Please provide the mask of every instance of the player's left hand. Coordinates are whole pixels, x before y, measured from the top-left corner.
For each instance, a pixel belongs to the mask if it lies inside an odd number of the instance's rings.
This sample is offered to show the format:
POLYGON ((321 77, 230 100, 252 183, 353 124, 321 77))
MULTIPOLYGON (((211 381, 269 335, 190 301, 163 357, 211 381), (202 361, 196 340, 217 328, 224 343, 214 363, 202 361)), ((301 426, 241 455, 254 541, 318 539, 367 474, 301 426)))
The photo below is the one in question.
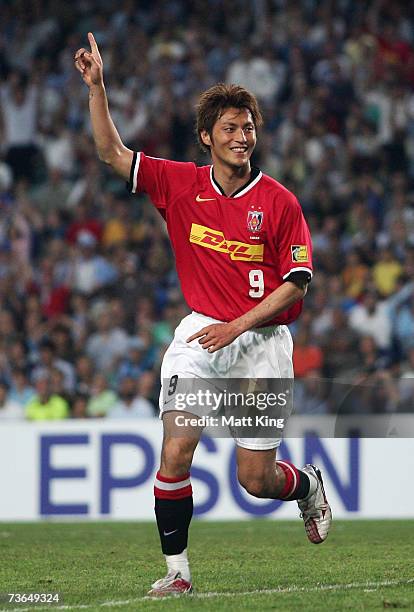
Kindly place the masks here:
POLYGON ((199 338, 199 344, 210 353, 213 353, 222 348, 230 344, 240 335, 240 332, 236 330, 232 323, 218 323, 204 327, 196 333, 191 336, 187 339, 187 344, 199 338))

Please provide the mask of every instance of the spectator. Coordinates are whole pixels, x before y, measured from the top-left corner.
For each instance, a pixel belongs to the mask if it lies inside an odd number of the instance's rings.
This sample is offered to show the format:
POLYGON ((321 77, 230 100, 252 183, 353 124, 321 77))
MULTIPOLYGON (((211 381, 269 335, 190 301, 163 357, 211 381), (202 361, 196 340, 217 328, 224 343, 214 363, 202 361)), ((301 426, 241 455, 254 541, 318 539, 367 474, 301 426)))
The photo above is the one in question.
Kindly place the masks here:
POLYGON ((293 353, 293 360, 295 375, 298 378, 306 376, 309 372, 320 369, 323 364, 323 354, 321 350, 313 341, 310 336, 310 332, 306 329, 302 327, 295 336, 295 341, 293 353))
POLYGON ((366 290, 363 295, 361 303, 356 305, 351 311, 349 320, 351 328, 360 334, 370 334, 378 347, 385 350, 389 350, 391 346, 391 335, 392 329, 387 307, 384 301, 379 301, 377 293, 372 290, 366 290))
POLYGON ((97 370, 104 372, 110 371, 115 366, 118 359, 126 352, 128 344, 128 337, 125 331, 120 328, 115 327, 106 305, 104 305, 101 312, 98 316, 96 322, 97 331, 89 337, 86 347, 86 352, 92 359, 97 370))
POLYGON ((358 349, 358 361, 357 369, 368 374, 372 374, 376 371, 386 367, 389 363, 385 352, 381 351, 374 337, 370 335, 364 335, 359 338, 358 349))
POLYGON ((41 303, 41 311, 43 316, 47 319, 56 319, 67 310, 70 292, 68 287, 56 281, 54 277, 54 264, 50 259, 44 258, 39 265, 40 268, 38 276, 33 286, 33 290, 38 293, 41 303))
POLYGON ((326 377, 333 379, 340 377, 345 377, 355 370, 359 365, 359 358, 357 350, 359 336, 350 326, 345 312, 340 308, 337 307, 332 310, 332 321, 320 341, 321 348, 323 349, 324 361, 323 371, 326 377))
POLYGON ((369 267, 363 263, 360 254, 355 250, 351 250, 346 255, 346 262, 342 274, 346 295, 357 300, 360 297, 367 285, 369 278, 369 267))
POLYGON ((137 385, 138 393, 139 396, 149 401, 152 405, 154 410, 156 406, 158 406, 160 391, 160 385, 159 378, 153 371, 147 370, 139 377, 137 385))
POLYGON ((374 265, 372 271, 372 276, 374 284, 381 297, 386 298, 396 291, 398 281, 402 274, 403 269, 399 261, 394 256, 392 251, 389 247, 385 247, 381 249, 380 248, 378 261, 374 265))
POLYGON ((127 203, 116 199, 112 204, 110 218, 107 220, 103 229, 102 242, 105 247, 110 247, 120 243, 126 243, 132 231, 131 224, 132 222, 129 208, 127 203))
POLYGON ((75 208, 74 213, 75 217, 68 227, 66 234, 66 238, 69 243, 74 245, 79 244, 82 246, 94 246, 99 243, 102 237, 102 225, 100 221, 96 219, 92 213, 90 212, 86 203, 82 202, 75 208))
POLYGON ((12 384, 10 389, 9 398, 16 403, 24 408, 27 404, 35 395, 35 391, 29 382, 25 369, 13 369, 11 379, 12 384))
POLYGON ((17 182, 21 178, 32 180, 36 178, 35 160, 39 153, 36 143, 37 137, 38 97, 38 87, 33 83, 28 83, 26 77, 18 73, 12 73, 8 81, 0 87, 0 97, 4 130, 4 142, 6 149, 6 161, 12 169, 14 178, 17 182))
POLYGON ((74 398, 72 404, 71 413, 71 417, 76 419, 83 418, 87 418, 89 417, 87 409, 89 399, 87 395, 77 394, 74 398))
POLYGON ((37 312, 27 312, 27 306, 26 309, 26 315, 24 319, 24 328, 25 340, 28 352, 28 360, 31 365, 33 365, 38 361, 40 346, 45 336, 46 331, 46 327, 42 318, 37 312))
POLYGON ((35 383, 36 396, 29 401, 26 407, 25 413, 28 420, 36 421, 57 420, 66 419, 69 415, 69 406, 66 400, 61 396, 53 394, 51 390, 51 383, 49 370, 38 371, 35 383))
POLYGON ((50 377, 50 389, 52 394, 60 396, 64 399, 70 404, 72 396, 72 392, 68 392, 68 391, 65 387, 65 377, 62 371, 56 367, 51 367, 49 371, 50 377))
POLYGON ((75 351, 71 334, 69 328, 65 325, 60 323, 55 325, 50 332, 50 336, 53 343, 55 347, 55 353, 57 358, 68 362, 73 363, 75 356, 75 351))
POLYGON ((302 415, 325 414, 329 414, 329 404, 327 400, 328 392, 328 387, 327 382, 321 376, 321 370, 310 370, 298 381, 296 381, 294 388, 294 406, 295 404, 294 414, 302 415))
POLYGON ((4 381, 0 381, 0 421, 4 420, 15 419, 24 419, 24 410, 22 405, 10 398, 9 393, 9 387, 4 381))
POLYGON ((71 330, 73 340, 75 345, 81 352, 86 340, 89 330, 89 321, 90 317, 88 300, 86 296, 73 291, 70 300, 70 314, 65 321, 71 330))
POLYGON ((80 354, 77 358, 75 362, 76 382, 76 393, 83 395, 89 395, 92 393, 92 389, 95 370, 93 362, 91 358, 85 354, 80 354))
POLYGON ((67 201, 68 199, 71 187, 69 181, 65 179, 61 171, 57 169, 50 169, 48 175, 48 180, 38 186, 36 190, 34 190, 32 197, 41 213, 45 215, 52 211, 65 211, 68 207, 67 201))
POLYGON ((0 312, 0 336, 3 341, 7 342, 11 342, 16 339, 18 335, 15 320, 12 312, 4 310, 5 311, 0 312))
POLYGON ((91 389, 91 396, 87 403, 87 415, 90 417, 105 417, 118 402, 118 398, 115 392, 110 389, 106 378, 103 374, 97 373, 94 377, 91 389))
POLYGON ((126 359, 122 360, 117 371, 117 379, 118 381, 126 377, 138 379, 148 366, 149 364, 145 362, 145 355, 150 347, 149 344, 139 337, 135 337, 128 340, 127 349, 127 355, 126 359))
POLYGON ((133 418, 148 418, 154 416, 154 411, 150 402, 146 399, 138 394, 136 380, 130 377, 126 377, 119 383, 119 400, 108 413, 108 417, 112 419, 133 418))
POLYGON ((88 296, 91 296, 98 291, 114 282, 117 277, 117 271, 106 257, 97 254, 96 249, 97 242, 95 237, 89 230, 81 230, 77 237, 77 244, 79 248, 79 252, 75 259, 73 275, 73 288, 77 291, 88 296))
POLYGON ((399 399, 398 387, 389 370, 385 369, 379 369, 371 376, 367 384, 363 385, 361 389, 365 406, 365 412, 369 414, 377 414, 392 413, 397 410, 399 399))
POLYGON ((53 341, 46 338, 45 337, 39 345, 38 362, 32 373, 33 379, 36 379, 38 372, 48 369, 55 368, 61 372, 63 376, 63 384, 66 392, 70 393, 74 390, 75 384, 75 374, 73 365, 67 361, 56 357, 56 347, 53 341))
POLYGON ((6 378, 10 381, 13 376, 14 372, 21 370, 27 372, 29 369, 28 356, 25 342, 21 338, 17 336, 16 339, 9 343, 6 347, 5 355, 7 360, 7 372, 6 378))
MULTIPOLYGON (((135 320, 137 303, 144 295, 151 296, 152 292, 152 288, 150 284, 145 282, 138 270, 138 263, 136 255, 128 251, 119 266, 121 274, 114 286, 113 294, 121 300, 125 310, 126 318, 126 323, 128 330, 132 332, 135 326, 135 320)), ((152 303, 151 297, 149 297, 150 303, 152 303)))

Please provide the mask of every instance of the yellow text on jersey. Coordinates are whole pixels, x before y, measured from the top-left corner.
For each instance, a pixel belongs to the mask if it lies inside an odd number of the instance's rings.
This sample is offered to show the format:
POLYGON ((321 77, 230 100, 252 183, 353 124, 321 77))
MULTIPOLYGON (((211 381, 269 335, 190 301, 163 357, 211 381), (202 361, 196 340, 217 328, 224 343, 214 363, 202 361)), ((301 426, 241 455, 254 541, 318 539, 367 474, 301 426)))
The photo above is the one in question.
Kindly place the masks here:
POLYGON ((199 224, 192 223, 190 234, 190 242, 223 253, 228 254, 232 260, 255 261, 263 261, 264 248, 264 244, 250 244, 232 240, 227 240, 222 232, 199 224))

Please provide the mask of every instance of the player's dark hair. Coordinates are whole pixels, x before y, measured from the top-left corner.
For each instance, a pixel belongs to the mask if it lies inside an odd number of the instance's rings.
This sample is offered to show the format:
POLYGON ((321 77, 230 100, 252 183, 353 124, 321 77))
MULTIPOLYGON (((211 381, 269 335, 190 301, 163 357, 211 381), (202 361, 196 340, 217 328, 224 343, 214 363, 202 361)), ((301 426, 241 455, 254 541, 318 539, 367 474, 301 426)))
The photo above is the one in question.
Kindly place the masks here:
POLYGON ((250 92, 241 86, 233 84, 227 85, 223 83, 218 83, 202 93, 196 107, 196 130, 198 142, 203 150, 208 152, 210 147, 202 142, 201 133, 204 130, 211 136, 214 124, 221 117, 225 110, 231 107, 241 109, 246 108, 250 111, 255 127, 258 128, 262 126, 263 120, 256 97, 250 92))

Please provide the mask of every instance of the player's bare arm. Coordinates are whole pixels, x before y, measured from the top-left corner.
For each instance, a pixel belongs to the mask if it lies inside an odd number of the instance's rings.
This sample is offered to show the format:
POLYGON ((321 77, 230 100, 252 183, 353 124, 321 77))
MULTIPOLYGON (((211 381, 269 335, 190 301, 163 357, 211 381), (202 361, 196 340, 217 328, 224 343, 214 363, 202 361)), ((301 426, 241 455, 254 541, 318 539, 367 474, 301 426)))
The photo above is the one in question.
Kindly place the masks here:
POLYGON ((212 353, 230 344, 239 336, 247 330, 257 327, 270 320, 291 306, 296 302, 305 296, 307 289, 307 282, 300 280, 296 282, 287 281, 275 290, 260 303, 240 317, 228 323, 219 323, 207 326, 203 328, 188 338, 188 343, 198 339, 203 348, 212 353))
POLYGON ((133 152, 124 145, 110 115, 103 77, 103 62, 95 39, 92 33, 87 33, 91 51, 81 48, 75 53, 74 60, 76 69, 80 72, 83 80, 89 88, 89 106, 94 140, 97 150, 100 159, 111 166, 119 175, 128 181, 133 156, 133 152))

